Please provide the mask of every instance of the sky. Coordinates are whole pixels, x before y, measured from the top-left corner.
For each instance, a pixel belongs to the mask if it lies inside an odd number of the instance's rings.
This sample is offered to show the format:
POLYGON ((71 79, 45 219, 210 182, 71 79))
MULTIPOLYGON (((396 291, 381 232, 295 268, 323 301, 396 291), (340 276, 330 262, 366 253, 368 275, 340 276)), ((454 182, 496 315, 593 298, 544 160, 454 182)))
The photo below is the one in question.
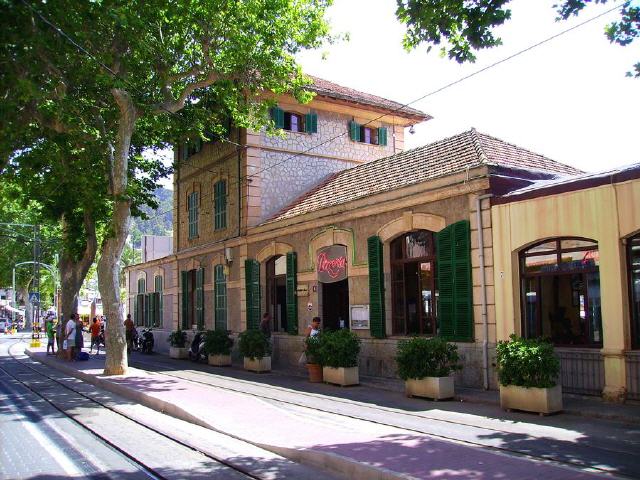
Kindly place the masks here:
MULTIPOLYGON (((604 34, 604 26, 617 18, 616 11, 465 81, 411 105, 432 115, 434 119, 415 126, 415 135, 406 135, 405 148, 414 148, 473 128, 586 171, 597 171, 640 161, 637 145, 640 132, 640 79, 625 78, 625 74, 640 58, 640 39, 626 48, 610 44, 604 34)), ((557 0, 516 0, 511 3, 512 19, 495 31, 503 40, 503 46, 478 52, 476 64, 459 65, 453 60, 441 58, 437 46, 429 54, 425 45, 406 53, 401 43, 405 28, 395 17, 395 0, 336 0, 327 14, 334 33, 349 33, 349 40, 319 50, 300 54, 298 59, 305 72, 350 87, 403 103, 407 103, 607 10, 616 4, 589 5, 577 18, 556 23, 553 5, 557 0)))

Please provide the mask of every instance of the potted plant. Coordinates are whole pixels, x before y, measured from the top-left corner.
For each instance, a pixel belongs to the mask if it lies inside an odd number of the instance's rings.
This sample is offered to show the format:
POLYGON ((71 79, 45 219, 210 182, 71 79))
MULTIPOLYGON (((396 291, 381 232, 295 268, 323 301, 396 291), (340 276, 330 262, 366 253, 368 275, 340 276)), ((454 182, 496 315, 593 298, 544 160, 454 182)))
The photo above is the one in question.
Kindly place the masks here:
POLYGON ((259 373, 271 371, 271 345, 267 337, 261 332, 257 330, 246 330, 239 335, 239 347, 240 353, 244 358, 244 368, 247 370, 259 373))
POLYGON ((209 365, 220 366, 231 366, 231 351, 233 344, 233 339, 229 337, 228 332, 221 330, 209 330, 205 333, 204 348, 205 352, 208 356, 208 361, 209 365))
POLYGON ((360 349, 360 340, 356 334, 346 329, 342 329, 335 331, 323 332, 319 348, 320 356, 323 363, 323 377, 325 382, 343 386, 359 384, 359 379, 357 362, 360 349))
POLYGON ((186 347, 187 333, 179 328, 175 331, 171 332, 167 340, 170 344, 170 358, 181 359, 188 358, 188 348, 186 347))
POLYGON ((319 335, 307 337, 305 340, 305 345, 306 349, 305 352, 307 361, 306 365, 308 372, 310 382, 315 383, 323 382, 323 376, 321 354, 320 350, 321 346, 321 336, 319 335))
POLYGON ((557 383, 560 367, 558 359, 555 357, 553 345, 548 341, 540 339, 524 339, 512 334, 509 341, 500 341, 496 348, 501 407, 507 410, 513 409, 536 412, 542 415, 562 411, 562 392, 561 385, 557 383))
POLYGON ((436 400, 454 397, 454 379, 451 374, 460 368, 457 346, 449 343, 440 337, 428 338, 415 337, 409 340, 399 342, 396 358, 398 369, 398 374, 405 382, 405 392, 408 397, 416 396, 430 398, 436 400))

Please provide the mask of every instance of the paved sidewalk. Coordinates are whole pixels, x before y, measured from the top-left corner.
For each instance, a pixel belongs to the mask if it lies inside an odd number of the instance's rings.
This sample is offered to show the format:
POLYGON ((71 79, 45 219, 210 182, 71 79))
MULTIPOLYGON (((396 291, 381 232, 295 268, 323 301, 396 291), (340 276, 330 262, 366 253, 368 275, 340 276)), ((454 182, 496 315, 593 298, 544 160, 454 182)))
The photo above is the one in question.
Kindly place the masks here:
MULTIPOLYGON (((488 442, 497 445, 508 440, 519 441, 527 448, 528 438, 511 424, 499 430, 495 428, 503 420, 485 419, 488 426, 481 427, 470 422, 470 414, 461 414, 457 421, 451 421, 449 412, 429 408, 428 416, 417 415, 432 405, 457 405, 451 402, 435 403, 404 399, 413 402, 413 407, 405 412, 396 408, 371 406, 372 395, 384 397, 387 392, 364 387, 340 389, 326 385, 305 384, 322 393, 308 394, 301 386, 303 380, 279 375, 254 375, 235 369, 215 369, 216 374, 191 370, 194 365, 187 362, 173 361, 160 356, 146 357, 135 355, 134 360, 151 362, 162 374, 132 368, 126 377, 105 377, 101 375, 103 362, 101 356, 86 362, 66 363, 36 351, 32 356, 100 386, 177 417, 248 441, 292 459, 324 467, 353 478, 525 478, 570 479, 595 478, 594 475, 557 464, 531 460, 503 452, 516 453, 517 449, 484 448, 472 440, 454 441, 443 440, 445 430, 427 435, 414 426, 442 428, 448 426, 447 434, 470 431, 477 436, 493 436, 488 442), (368 403, 343 398, 343 392, 368 396, 368 403), (372 419, 358 418, 357 411, 367 411, 372 419), (181 378, 173 366, 195 378, 181 378), (268 385, 284 381, 294 384, 288 387, 268 385)), ((531 423, 535 439, 540 439, 549 452, 558 447, 549 440, 571 443, 581 439, 581 433, 531 423)), ((213 368, 202 365, 202 369, 214 372, 213 368)))

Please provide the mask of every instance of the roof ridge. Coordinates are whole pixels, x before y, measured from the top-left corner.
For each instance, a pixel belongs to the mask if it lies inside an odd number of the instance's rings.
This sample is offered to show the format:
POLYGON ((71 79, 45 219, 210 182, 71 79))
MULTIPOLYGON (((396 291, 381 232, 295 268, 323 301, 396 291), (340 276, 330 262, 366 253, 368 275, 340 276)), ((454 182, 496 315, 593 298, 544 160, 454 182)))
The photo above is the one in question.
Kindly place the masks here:
POLYGON ((478 133, 474 127, 471 127, 470 131, 468 132, 471 138, 472 144, 475 150, 478 155, 478 158, 481 164, 490 164, 489 159, 485 153, 479 138, 478 137, 478 133))

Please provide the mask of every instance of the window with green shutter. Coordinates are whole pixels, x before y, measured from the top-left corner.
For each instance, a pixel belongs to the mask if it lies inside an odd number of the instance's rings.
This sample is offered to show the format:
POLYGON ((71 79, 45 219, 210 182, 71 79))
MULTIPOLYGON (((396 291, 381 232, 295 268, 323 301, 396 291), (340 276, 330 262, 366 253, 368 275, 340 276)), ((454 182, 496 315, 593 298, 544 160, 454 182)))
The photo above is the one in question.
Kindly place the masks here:
POLYGON ((216 265, 214 269, 214 285, 215 293, 214 291, 215 325, 215 329, 226 331, 227 329, 227 294, 226 277, 223 265, 216 265))
POLYGON ((385 146, 387 146, 387 128, 385 127, 381 127, 379 128, 378 129, 378 145, 385 146))
POLYGON ((151 327, 153 324, 155 315, 156 315, 155 293, 149 293, 145 295, 145 301, 146 307, 144 327, 151 327))
POLYGON ((145 319, 145 294, 140 293, 136 297, 136 304, 135 325, 140 326, 144 325, 145 319))
POLYGON ((288 333, 294 335, 298 335, 298 305, 296 293, 297 285, 297 256, 296 252, 288 252, 286 255, 286 312, 288 333))
POLYGON ((188 197, 188 229, 189 239, 192 239, 198 237, 198 229, 199 205, 198 192, 192 192, 188 197))
POLYGON ((370 322, 370 331, 372 336, 378 338, 385 338, 385 312, 384 289, 383 250, 383 244, 378 236, 372 236, 367 239, 369 272, 369 282, 370 304, 369 308, 370 322))
POLYGON ((438 309, 439 335, 454 341, 473 341, 474 332, 473 317, 473 293, 471 275, 470 237, 470 223, 465 220, 450 225, 437 234, 437 251, 438 309))
POLYGON ((360 126, 357 122, 353 121, 349 121, 349 131, 350 139, 353 141, 359 142, 360 140, 360 126))
POLYGON ((275 125, 275 128, 280 128, 280 129, 284 128, 284 117, 285 112, 280 108, 276 106, 277 107, 272 107, 270 110, 270 115, 275 125))
POLYGON ((189 303, 189 290, 188 285, 189 271, 181 271, 181 289, 182 293, 181 302, 181 319, 182 329, 186 329, 190 328, 189 315, 190 306, 189 303))
POLYGON ((158 275, 154 277, 154 283, 155 291, 157 299, 157 307, 156 311, 157 313, 153 323, 153 326, 157 328, 162 326, 163 322, 163 276, 158 275))
POLYGON ((220 180, 214 184, 214 226, 215 230, 225 229, 227 225, 227 203, 226 180, 220 180))
POLYGON ((204 330, 204 268, 200 268, 196 270, 196 283, 195 287, 196 307, 196 322, 198 330, 204 330))
POLYGON ((139 278, 137 284, 138 282, 138 292, 136 293, 146 293, 146 282, 145 278, 139 278))
POLYGON ((317 113, 308 113, 305 117, 305 132, 310 133, 317 133, 317 113))
POLYGON ((247 259, 245 262, 245 281, 246 303, 247 327, 248 330, 253 330, 258 329, 260 321, 260 265, 258 261, 253 259, 247 259))
POLYGON ((133 299, 134 300, 133 311, 133 320, 135 325, 138 325, 138 295, 135 295, 133 299))
POLYGON ((354 121, 349 121, 349 135, 351 140, 367 144, 385 146, 387 145, 387 127, 381 127, 377 128, 366 125, 361 125, 354 121))

